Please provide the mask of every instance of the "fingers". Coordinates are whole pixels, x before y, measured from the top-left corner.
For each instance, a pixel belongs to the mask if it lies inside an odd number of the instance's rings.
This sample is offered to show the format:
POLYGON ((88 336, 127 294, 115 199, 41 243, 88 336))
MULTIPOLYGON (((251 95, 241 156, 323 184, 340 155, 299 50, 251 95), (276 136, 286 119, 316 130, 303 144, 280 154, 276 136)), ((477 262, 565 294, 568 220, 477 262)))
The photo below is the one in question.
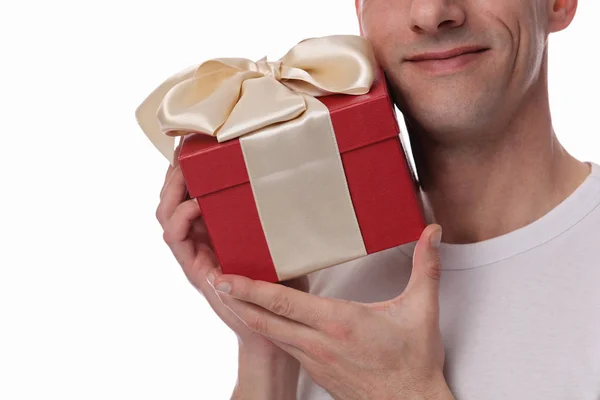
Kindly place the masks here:
MULTIPOLYGON (((199 268, 194 271, 190 269, 184 268, 185 275, 194 288, 206 299, 210 306, 220 318, 230 326, 238 322, 239 318, 232 314, 223 304, 217 293, 209 283, 206 278, 209 273, 215 276, 219 276, 221 272, 213 257, 212 251, 208 245, 201 245, 199 251, 200 257, 199 268)), ((243 324, 240 320, 239 324, 243 324)))
POLYGON ((172 174, 175 168, 171 165, 169 165, 169 166, 166 173, 163 185, 160 192, 159 198, 162 199, 163 194, 165 189, 169 182, 172 176, 172 174))
POLYGON ((215 281, 216 286, 224 285, 229 288, 229 295, 241 300, 257 305, 279 316, 304 324, 313 328, 324 329, 329 321, 335 317, 335 304, 332 300, 308 294, 282 285, 251 279, 236 275, 224 275, 215 281))
POLYGON ((322 335, 317 331, 305 325, 273 313, 261 307, 246 302, 224 294, 218 294, 222 302, 253 332, 288 345, 304 350, 305 344, 310 343, 322 342, 322 335))
POLYGON ((202 214, 200 209, 195 199, 191 199, 183 202, 176 207, 173 213, 165 224, 163 236, 164 241, 170 246, 178 243, 186 239, 192 229, 193 222, 200 218, 202 214))
MULTIPOLYGON (((198 244, 194 251, 194 259, 185 263, 180 262, 184 273, 189 282, 198 290, 202 292, 205 296, 207 295, 206 291, 214 292, 211 286, 207 284, 207 275, 219 276, 221 273, 212 248, 206 243, 198 244)), ((176 257, 184 251, 179 252, 173 252, 176 257)), ((189 243, 193 246, 193 241, 187 241, 183 243, 189 243)))
POLYGON ((306 365, 312 361, 308 354, 301 349, 284 343, 273 339, 270 339, 272 343, 299 361, 302 365, 306 365))
POLYGON ((413 267, 411 275, 406 291, 407 293, 418 292, 425 295, 431 300, 437 300, 439 295, 439 286, 442 270, 439 249, 441 238, 441 226, 434 224, 428 226, 423 232, 415 248, 413 259, 413 267))
POLYGON ((165 186, 160 203, 159 204, 156 211, 156 218, 164 229, 166 224, 173 214, 178 206, 185 200, 186 190, 185 181, 182 173, 180 167, 175 167, 169 180, 165 186))
POLYGON ((193 230, 193 226, 198 224, 198 220, 201 216, 201 212, 195 199, 184 201, 177 207, 171 216, 164 223, 163 239, 169 247, 180 265, 185 266, 193 263, 197 252, 195 240, 190 240, 190 234, 193 230))

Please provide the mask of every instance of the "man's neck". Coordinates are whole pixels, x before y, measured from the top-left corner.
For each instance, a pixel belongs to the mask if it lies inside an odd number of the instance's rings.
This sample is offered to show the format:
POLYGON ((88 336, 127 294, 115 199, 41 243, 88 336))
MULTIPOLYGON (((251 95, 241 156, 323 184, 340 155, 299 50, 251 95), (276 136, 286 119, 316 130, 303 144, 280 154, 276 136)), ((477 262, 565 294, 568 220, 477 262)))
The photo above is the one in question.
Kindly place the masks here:
POLYGON ((436 144, 428 139, 428 135, 418 132, 411 132, 416 165, 423 190, 426 209, 431 219, 443 226, 443 242, 459 244, 479 242, 505 234, 525 226, 542 217, 564 200, 583 182, 590 172, 589 166, 573 158, 559 143, 552 128, 547 91, 544 85, 538 96, 532 95, 509 126, 503 128, 501 132, 486 132, 488 137, 497 139, 484 144, 436 144))

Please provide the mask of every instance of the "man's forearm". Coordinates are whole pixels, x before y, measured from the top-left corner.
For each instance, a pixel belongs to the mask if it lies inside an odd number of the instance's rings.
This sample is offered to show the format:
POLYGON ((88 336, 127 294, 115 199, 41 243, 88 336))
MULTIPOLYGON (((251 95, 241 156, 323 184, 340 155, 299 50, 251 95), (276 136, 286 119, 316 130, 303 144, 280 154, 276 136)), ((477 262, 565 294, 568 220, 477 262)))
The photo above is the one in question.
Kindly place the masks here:
POLYGON ((296 400, 296 394, 298 375, 300 366, 297 360, 286 353, 282 352, 269 356, 261 354, 254 354, 250 351, 240 347, 238 358, 238 379, 231 400, 296 400))

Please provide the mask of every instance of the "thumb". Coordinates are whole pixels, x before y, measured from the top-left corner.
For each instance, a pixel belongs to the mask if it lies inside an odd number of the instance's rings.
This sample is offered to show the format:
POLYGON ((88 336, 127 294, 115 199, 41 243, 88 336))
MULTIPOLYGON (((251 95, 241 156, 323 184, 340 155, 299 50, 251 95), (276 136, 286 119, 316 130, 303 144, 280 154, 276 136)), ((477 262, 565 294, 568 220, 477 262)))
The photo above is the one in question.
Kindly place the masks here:
POLYGON ((442 233, 442 229, 440 225, 434 224, 426 227, 421 236, 415 248, 413 258, 413 266, 411 276, 409 282, 405 291, 406 293, 419 292, 433 300, 437 301, 439 294, 439 284, 441 276, 441 263, 439 249, 442 233))

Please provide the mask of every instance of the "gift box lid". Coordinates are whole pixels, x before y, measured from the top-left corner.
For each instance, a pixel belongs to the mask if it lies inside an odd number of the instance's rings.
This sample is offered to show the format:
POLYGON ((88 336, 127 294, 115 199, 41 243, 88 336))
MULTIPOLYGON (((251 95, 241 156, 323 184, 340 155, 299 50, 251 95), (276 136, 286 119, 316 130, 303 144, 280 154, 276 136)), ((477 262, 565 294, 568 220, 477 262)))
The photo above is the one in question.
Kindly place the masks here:
MULTIPOLYGON (((355 150, 399 135, 399 129, 393 105, 389 95, 387 84, 381 71, 368 94, 358 96, 348 95, 333 95, 318 97, 319 101, 328 107, 334 128, 338 146, 341 154, 355 150)), ((250 182, 239 139, 218 143, 216 138, 200 133, 191 133, 184 137, 178 158, 191 198, 199 197, 231 187, 250 182)))

